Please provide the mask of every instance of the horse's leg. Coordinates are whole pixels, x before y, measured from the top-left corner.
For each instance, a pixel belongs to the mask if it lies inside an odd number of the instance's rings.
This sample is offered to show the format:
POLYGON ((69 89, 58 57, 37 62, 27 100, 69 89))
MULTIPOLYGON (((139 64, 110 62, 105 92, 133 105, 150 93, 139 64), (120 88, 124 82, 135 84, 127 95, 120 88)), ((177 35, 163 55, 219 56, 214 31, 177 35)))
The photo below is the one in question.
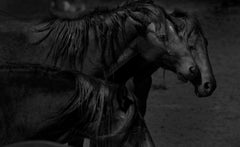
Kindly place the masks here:
POLYGON ((141 118, 137 119, 128 133, 126 137, 124 142, 123 143, 122 147, 155 147, 155 145, 148 129, 143 119, 140 117, 141 118))
POLYGON ((135 95, 137 98, 137 104, 139 111, 143 117, 144 115, 145 117, 146 109, 147 99, 148 97, 152 82, 152 80, 151 76, 146 76, 148 77, 134 77, 133 80, 133 87, 134 85, 133 91, 135 95))

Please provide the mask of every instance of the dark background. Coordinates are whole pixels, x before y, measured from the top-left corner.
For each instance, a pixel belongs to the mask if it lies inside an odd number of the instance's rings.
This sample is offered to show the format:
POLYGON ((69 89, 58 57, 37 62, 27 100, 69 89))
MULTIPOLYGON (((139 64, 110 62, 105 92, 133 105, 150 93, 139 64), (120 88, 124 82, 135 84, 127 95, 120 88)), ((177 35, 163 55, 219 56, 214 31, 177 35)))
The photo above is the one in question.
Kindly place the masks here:
MULTIPOLYGON (((199 98, 195 96, 193 87, 189 84, 181 84, 171 72, 166 72, 166 82, 167 90, 157 89, 163 81, 162 70, 157 71, 153 76, 154 81, 149 98, 146 120, 151 132, 157 147, 239 147, 240 145, 240 57, 240 3, 236 0, 200 0, 156 0, 156 2, 163 6, 169 13, 175 8, 179 8, 191 12, 196 13, 199 18, 209 42, 209 54, 211 61, 218 85, 217 89, 213 95, 207 98, 199 98)), ((49 7, 49 0, 0 0, 0 9, 6 11, 11 14, 26 19, 33 19, 47 15, 49 7)), ((90 0, 86 1, 81 1, 86 4, 87 8, 104 5, 115 5, 122 1, 106 0, 90 0)))

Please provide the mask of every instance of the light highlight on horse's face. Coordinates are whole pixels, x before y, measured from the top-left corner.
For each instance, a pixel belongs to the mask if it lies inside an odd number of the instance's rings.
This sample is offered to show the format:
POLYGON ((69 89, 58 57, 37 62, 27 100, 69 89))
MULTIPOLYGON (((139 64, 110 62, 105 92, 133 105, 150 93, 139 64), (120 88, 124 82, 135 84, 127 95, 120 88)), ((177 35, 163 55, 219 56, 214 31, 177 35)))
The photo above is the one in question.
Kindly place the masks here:
POLYGON ((207 41, 204 36, 202 32, 199 30, 198 32, 194 31, 190 34, 189 33, 188 44, 194 59, 199 69, 200 73, 195 79, 191 81, 194 84, 195 88, 195 92, 197 96, 201 97, 205 97, 211 95, 216 88, 216 82, 212 69, 208 55, 207 46, 207 41))
POLYGON ((214 77, 212 69, 208 55, 207 46, 207 41, 205 38, 203 33, 199 22, 196 18, 196 16, 177 10, 174 11, 174 12, 170 14, 171 19, 174 23, 176 26, 178 32, 177 32, 179 36, 184 39, 187 44, 187 47, 191 54, 197 67, 198 74, 192 79, 190 80, 191 82, 195 87, 195 92, 197 96, 201 97, 205 97, 211 95, 216 88, 216 81, 214 77))
POLYGON ((171 22, 167 20, 166 29, 167 30, 165 35, 166 35, 167 40, 163 40, 163 36, 159 36, 156 27, 156 25, 152 24, 151 23, 148 27, 148 31, 147 38, 150 45, 150 49, 148 49, 147 59, 149 60, 160 62, 161 66, 177 73, 178 76, 180 80, 187 81, 193 79, 198 73, 197 67, 194 61, 191 53, 188 49, 187 42, 178 35, 172 22, 171 22))
POLYGON ((172 64, 175 71, 180 79, 180 80, 187 81, 192 79, 198 74, 197 67, 191 54, 191 53, 188 48, 187 41, 182 38, 176 31, 175 27, 172 22, 168 21, 167 22, 167 33, 168 39, 166 45, 166 49, 167 49, 170 61, 168 61, 172 64))

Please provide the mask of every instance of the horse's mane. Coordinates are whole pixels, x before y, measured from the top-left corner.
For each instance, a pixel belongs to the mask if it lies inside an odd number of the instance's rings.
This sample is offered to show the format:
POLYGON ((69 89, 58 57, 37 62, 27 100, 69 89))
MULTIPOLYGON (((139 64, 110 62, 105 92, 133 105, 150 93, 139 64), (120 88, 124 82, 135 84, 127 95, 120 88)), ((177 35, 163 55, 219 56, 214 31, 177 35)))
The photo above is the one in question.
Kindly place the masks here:
POLYGON ((175 9, 170 15, 174 17, 183 19, 185 21, 190 21, 191 26, 190 27, 189 33, 191 33, 193 30, 199 33, 203 33, 203 31, 200 23, 196 15, 192 13, 187 12, 179 9, 175 9))
MULTIPOLYGON (((37 32, 47 32, 45 36, 35 44, 39 44, 45 41, 49 38, 51 38, 54 40, 50 40, 51 48, 48 57, 50 56, 55 65, 58 64, 64 64, 60 61, 69 61, 69 66, 75 69, 81 67, 83 63, 83 60, 86 54, 87 49, 89 45, 89 30, 92 29, 97 45, 100 49, 100 52, 103 57, 106 57, 106 55, 111 55, 106 58, 102 58, 102 64, 107 66, 107 61, 116 61, 117 57, 122 51, 116 49, 124 45, 119 42, 126 40, 126 35, 125 24, 127 17, 131 14, 134 18, 133 13, 135 11, 142 12, 142 14, 147 15, 151 17, 156 14, 147 6, 152 6, 153 4, 152 0, 133 0, 124 3, 116 8, 111 9, 107 8, 102 9, 98 8, 83 15, 79 15, 76 19, 69 19, 59 18, 58 16, 54 16, 49 19, 44 21, 47 25, 42 26, 42 27, 35 30, 37 32)), ((144 20, 139 19, 138 22, 144 20)))

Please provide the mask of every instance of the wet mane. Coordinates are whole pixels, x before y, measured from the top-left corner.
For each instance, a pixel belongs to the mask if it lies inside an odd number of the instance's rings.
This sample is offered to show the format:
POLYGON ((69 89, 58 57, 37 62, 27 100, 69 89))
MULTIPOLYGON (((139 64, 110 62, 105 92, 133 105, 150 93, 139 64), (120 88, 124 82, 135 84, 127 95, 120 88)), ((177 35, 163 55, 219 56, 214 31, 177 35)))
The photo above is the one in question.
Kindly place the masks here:
MULTIPOLYGON (((195 31, 197 33, 203 33, 203 31, 201 27, 200 23, 196 15, 195 15, 191 13, 186 12, 178 9, 175 9, 170 15, 177 18, 181 18, 186 24, 188 20, 190 22, 190 26, 188 26, 188 30, 189 29, 187 33, 188 35, 192 33, 192 31, 195 31)), ((185 25, 184 27, 186 27, 185 25)))
MULTIPOLYGON (((98 8, 93 11, 87 13, 79 16, 74 19, 66 19, 55 16, 44 22, 48 24, 36 29, 35 32, 41 33, 44 32, 47 34, 44 37, 34 44, 39 44, 51 38, 50 42, 51 46, 50 52, 48 53, 48 57, 50 57, 55 65, 64 64, 62 61, 68 61, 70 67, 74 69, 81 67, 89 45, 89 29, 93 30, 94 37, 102 57, 103 57, 100 62, 107 67, 107 61, 117 61, 117 55, 121 54, 122 50, 117 50, 117 49, 126 47, 126 44, 121 44, 126 38, 125 24, 128 16, 134 19, 138 22, 144 24, 146 20, 138 19, 132 13, 136 11, 150 17, 146 17, 149 19, 155 16, 157 13, 152 11, 150 6, 155 6, 151 0, 131 0, 113 9, 102 9, 98 8)), ((160 11, 164 11, 161 8, 160 11)))

